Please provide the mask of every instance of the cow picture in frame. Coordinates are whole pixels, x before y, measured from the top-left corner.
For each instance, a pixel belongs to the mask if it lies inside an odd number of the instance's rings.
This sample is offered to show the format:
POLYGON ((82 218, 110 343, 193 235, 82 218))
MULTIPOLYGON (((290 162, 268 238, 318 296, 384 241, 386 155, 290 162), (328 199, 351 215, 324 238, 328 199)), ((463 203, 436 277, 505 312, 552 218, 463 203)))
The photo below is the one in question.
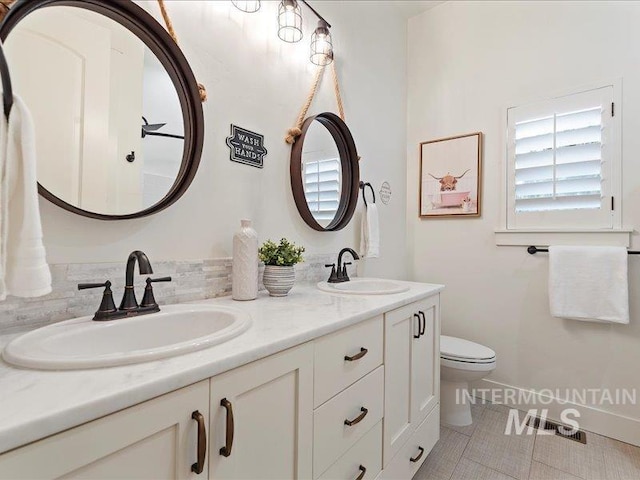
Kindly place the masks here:
POLYGON ((482 132, 468 134, 428 141, 420 143, 420 169, 419 214, 420 218, 464 217, 480 217, 481 210, 482 132))

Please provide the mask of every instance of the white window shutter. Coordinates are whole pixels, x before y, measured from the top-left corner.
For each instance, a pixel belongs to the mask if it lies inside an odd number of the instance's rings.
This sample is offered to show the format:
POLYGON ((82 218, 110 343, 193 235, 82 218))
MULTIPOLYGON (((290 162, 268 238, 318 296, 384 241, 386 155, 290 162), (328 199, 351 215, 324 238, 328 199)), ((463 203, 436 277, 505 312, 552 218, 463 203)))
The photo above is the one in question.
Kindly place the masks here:
POLYGON ((613 156, 620 149, 612 148, 609 144, 617 141, 617 132, 613 131, 612 113, 613 87, 609 86, 526 106, 511 108, 508 112, 509 133, 508 138, 508 229, 587 228, 613 228, 613 216, 611 208, 612 184, 612 162, 621 160, 613 156))

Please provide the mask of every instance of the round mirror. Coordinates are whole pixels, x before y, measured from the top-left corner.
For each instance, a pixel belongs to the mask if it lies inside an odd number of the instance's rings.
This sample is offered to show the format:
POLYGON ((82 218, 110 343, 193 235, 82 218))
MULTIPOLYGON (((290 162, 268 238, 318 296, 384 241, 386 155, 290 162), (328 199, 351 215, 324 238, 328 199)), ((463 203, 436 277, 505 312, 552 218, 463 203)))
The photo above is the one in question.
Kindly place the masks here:
POLYGON ((359 178, 358 158, 354 141, 346 124, 337 116, 331 113, 323 113, 306 119, 302 128, 302 133, 293 145, 290 165, 292 189, 297 208, 305 222, 312 228, 319 231, 335 231, 344 228, 352 218, 357 202, 359 178))
POLYGON ((0 28, 16 94, 24 100, 32 115, 36 132, 37 166, 40 193, 55 204, 81 215, 103 219, 121 219, 142 217, 163 209, 175 202, 187 189, 198 167, 203 141, 203 114, 196 81, 186 60, 176 44, 160 24, 141 8, 129 1, 107 2, 92 0, 31 0, 16 3, 0 28))

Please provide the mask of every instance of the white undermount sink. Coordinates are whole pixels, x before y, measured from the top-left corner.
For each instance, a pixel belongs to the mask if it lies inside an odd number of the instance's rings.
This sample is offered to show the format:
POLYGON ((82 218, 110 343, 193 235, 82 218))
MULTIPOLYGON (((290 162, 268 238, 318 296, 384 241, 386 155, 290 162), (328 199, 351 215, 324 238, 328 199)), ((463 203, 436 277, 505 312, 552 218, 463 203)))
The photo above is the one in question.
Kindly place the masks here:
POLYGON ((238 336, 249 328, 251 321, 248 314, 234 308, 214 305, 172 305, 161 307, 161 312, 157 313, 108 321, 93 321, 92 316, 78 318, 50 325, 22 335, 8 344, 2 353, 4 361, 21 367, 49 370, 65 370, 115 366, 143 362, 182 354, 219 344, 238 336))
POLYGON ((380 295, 401 293, 409 290, 409 286, 391 280, 371 278, 354 278, 347 282, 337 283, 320 282, 316 285, 320 290, 331 293, 363 295, 380 295))

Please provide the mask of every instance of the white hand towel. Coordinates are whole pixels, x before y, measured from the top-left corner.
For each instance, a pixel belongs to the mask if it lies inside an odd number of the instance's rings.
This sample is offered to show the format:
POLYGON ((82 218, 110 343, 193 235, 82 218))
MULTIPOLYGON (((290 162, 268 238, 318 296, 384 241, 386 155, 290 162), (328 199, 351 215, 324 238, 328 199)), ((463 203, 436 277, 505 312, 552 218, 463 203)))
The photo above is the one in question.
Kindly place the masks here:
POLYGON ((629 323, 628 280, 628 251, 622 247, 580 247, 556 246, 549 248, 549 294, 551 315, 555 317, 597 322, 629 323))
POLYGON ((366 208, 362 218, 361 229, 361 238, 360 253, 362 257, 371 258, 378 258, 380 241, 379 236, 379 220, 377 207, 375 203, 370 203, 366 208))
POLYGON ((5 280, 0 282, 0 301, 8 294, 21 297, 34 297, 44 295, 51 292, 51 275, 42 238, 42 231, 38 200, 36 166, 35 133, 32 118, 26 106, 19 97, 15 96, 7 124, 3 125, 2 130, 6 130, 6 149, 1 152, 4 158, 0 163, 2 173, 0 185, 0 200, 2 204, 0 211, 2 254, 1 264, 4 268, 0 276, 5 280))

